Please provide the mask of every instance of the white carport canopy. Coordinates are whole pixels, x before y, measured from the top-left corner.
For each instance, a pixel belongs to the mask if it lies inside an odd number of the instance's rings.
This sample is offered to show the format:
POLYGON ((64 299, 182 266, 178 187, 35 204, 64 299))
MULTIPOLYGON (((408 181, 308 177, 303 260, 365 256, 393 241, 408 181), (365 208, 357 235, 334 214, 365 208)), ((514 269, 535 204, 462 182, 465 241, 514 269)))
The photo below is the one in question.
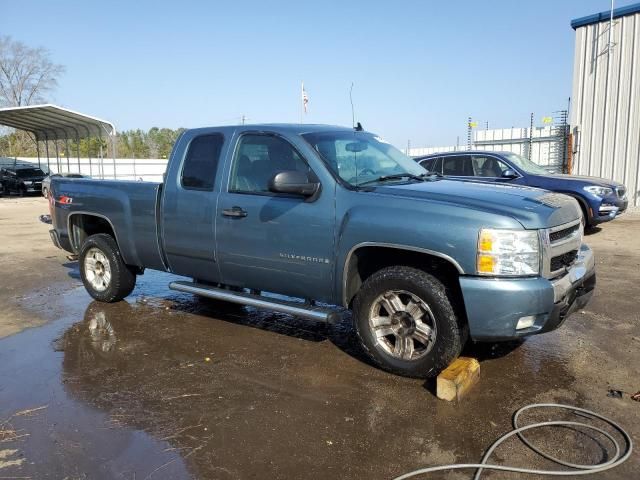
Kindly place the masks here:
POLYGON ((18 107, 0 108, 0 125, 6 126, 31 132, 37 141, 76 139, 91 137, 101 137, 102 135, 113 136, 116 132, 115 126, 111 123, 104 120, 50 104, 18 107))
MULTIPOLYGON (((58 149, 58 141, 64 141, 67 163, 67 170, 69 170, 69 155, 68 140, 75 140, 78 151, 78 170, 80 166, 79 139, 95 137, 101 139, 105 136, 111 141, 113 146, 116 134, 116 127, 110 122, 51 104, 38 105, 17 107, 0 108, 0 125, 25 131, 31 134, 38 153, 38 164, 40 164, 40 142, 44 142, 47 159, 47 165, 49 165, 49 142, 53 140, 59 172, 60 170, 60 157, 58 149)), ((100 142, 100 159, 102 164, 102 146, 100 142)))

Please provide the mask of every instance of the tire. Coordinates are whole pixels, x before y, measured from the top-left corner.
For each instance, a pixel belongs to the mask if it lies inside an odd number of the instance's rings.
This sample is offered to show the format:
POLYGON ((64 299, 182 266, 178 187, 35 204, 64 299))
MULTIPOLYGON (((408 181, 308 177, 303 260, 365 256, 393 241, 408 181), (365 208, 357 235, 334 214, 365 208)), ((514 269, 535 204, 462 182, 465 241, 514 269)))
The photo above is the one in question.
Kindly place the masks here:
POLYGON ((404 266, 395 266, 382 269, 371 276, 364 282, 354 300, 353 313, 355 330, 366 353, 376 365, 392 373, 408 377, 425 378, 436 376, 460 354, 464 341, 464 331, 461 327, 445 286, 437 279, 424 271, 404 266))
POLYGON ((80 251, 79 260, 80 274, 84 285, 88 293, 95 299, 102 302, 110 303, 120 301, 130 294, 135 287, 136 275, 134 271, 125 264, 120 254, 119 249, 113 237, 107 234, 95 234, 85 240, 80 251))

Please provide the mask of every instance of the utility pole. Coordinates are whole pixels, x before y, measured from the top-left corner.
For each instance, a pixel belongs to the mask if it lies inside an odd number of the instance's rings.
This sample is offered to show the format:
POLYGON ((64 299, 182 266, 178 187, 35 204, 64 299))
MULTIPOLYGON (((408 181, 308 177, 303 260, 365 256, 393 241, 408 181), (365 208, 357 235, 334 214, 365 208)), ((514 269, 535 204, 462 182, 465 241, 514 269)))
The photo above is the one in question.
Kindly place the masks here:
POLYGON ((532 156, 533 135, 534 121, 534 114, 532 111, 530 118, 529 140, 529 144, 528 159, 531 160, 532 156))

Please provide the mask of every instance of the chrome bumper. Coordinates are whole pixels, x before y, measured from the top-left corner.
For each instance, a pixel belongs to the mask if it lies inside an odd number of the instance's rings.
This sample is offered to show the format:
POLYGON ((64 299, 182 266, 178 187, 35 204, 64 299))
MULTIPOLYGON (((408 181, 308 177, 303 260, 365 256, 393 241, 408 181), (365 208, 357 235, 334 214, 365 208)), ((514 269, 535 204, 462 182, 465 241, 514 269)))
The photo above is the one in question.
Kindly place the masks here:
POLYGON ((565 298, 568 292, 570 292, 575 285, 581 282, 595 271, 595 262, 592 250, 584 243, 580 248, 578 253, 578 257, 568 270, 566 274, 560 278, 552 281, 554 296, 554 304, 565 298))

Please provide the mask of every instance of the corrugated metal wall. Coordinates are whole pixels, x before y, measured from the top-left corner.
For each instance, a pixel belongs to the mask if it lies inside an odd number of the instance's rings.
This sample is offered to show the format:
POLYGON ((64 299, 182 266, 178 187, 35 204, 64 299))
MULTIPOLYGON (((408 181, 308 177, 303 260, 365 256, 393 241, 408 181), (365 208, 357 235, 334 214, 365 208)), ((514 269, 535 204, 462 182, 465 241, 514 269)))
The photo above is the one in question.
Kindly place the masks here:
POLYGON ((608 48, 609 34, 609 21, 584 26, 576 28, 571 124, 574 134, 574 153, 572 173, 610 178, 624 183, 627 187, 630 204, 640 206, 640 13, 614 19, 612 32, 613 46, 610 53, 608 48))

